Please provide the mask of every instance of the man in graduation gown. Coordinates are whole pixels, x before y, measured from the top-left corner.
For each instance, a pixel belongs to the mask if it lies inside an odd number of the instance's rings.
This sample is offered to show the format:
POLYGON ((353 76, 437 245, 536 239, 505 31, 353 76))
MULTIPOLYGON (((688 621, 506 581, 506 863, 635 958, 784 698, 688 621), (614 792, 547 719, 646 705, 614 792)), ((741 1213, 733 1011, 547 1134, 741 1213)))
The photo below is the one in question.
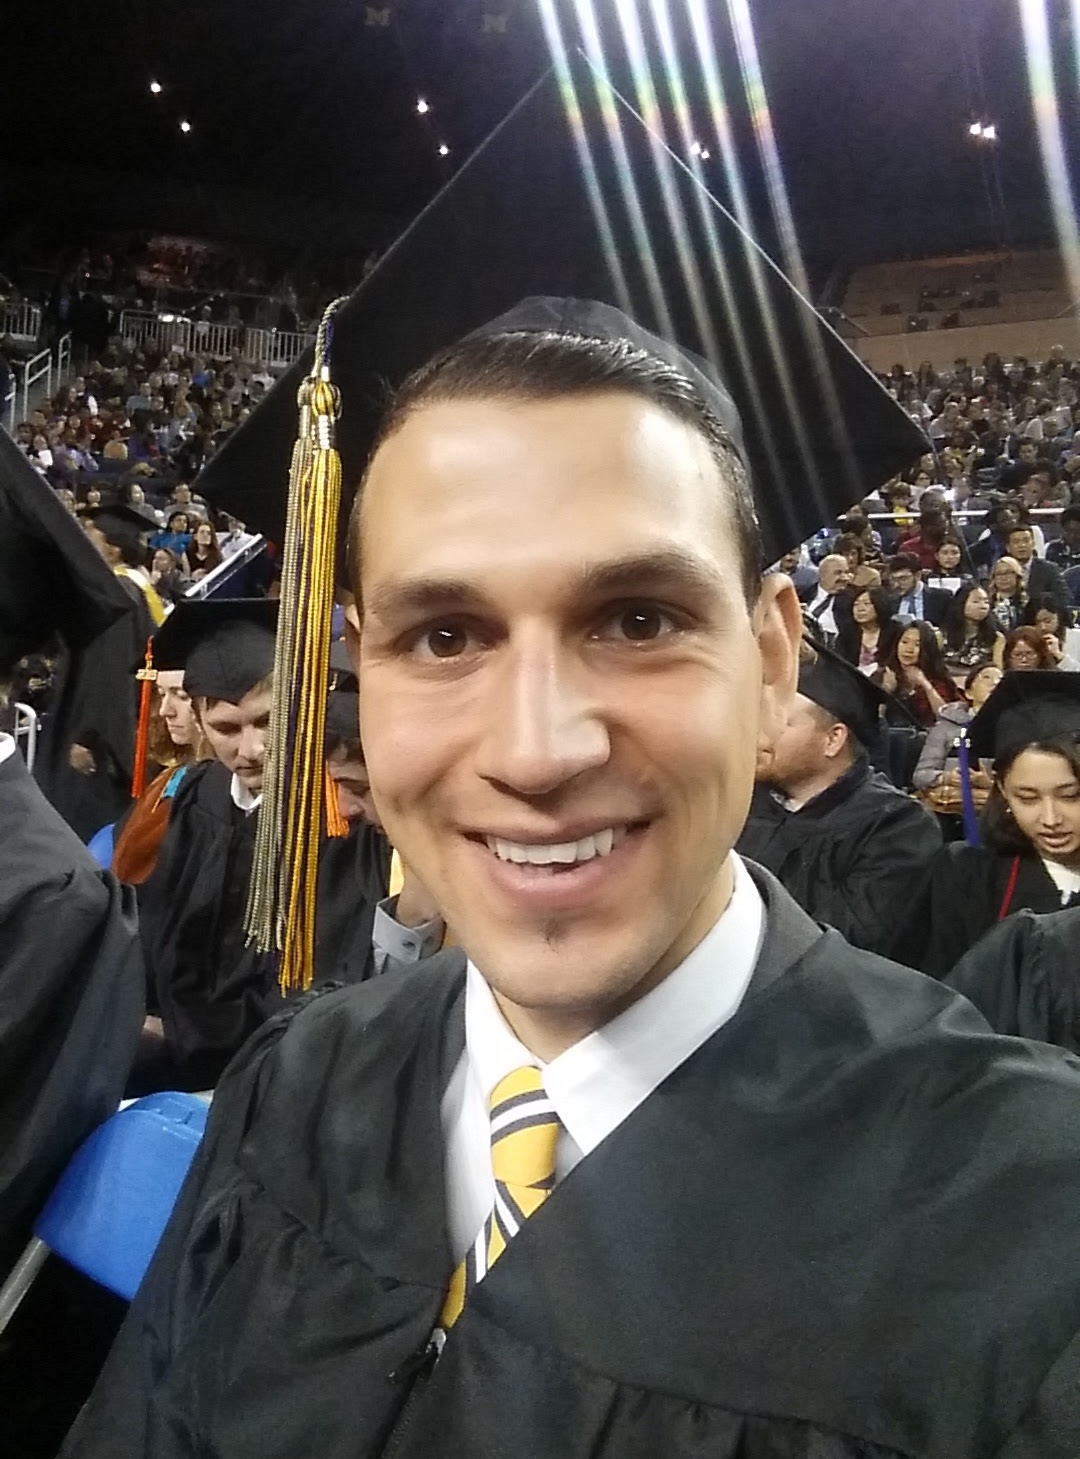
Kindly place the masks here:
MULTIPOLYGON (((197 1090, 212 1087, 227 1063, 254 1030, 281 1005, 277 955, 249 945, 244 925, 265 763, 265 740, 274 657, 277 604, 269 600, 223 600, 179 604, 155 641, 155 663, 161 668, 184 668, 184 688, 192 696, 204 732, 218 758, 192 767, 179 786, 155 870, 139 890, 142 940, 151 981, 152 1018, 160 1019, 163 1044, 152 1063, 140 1069, 141 1086, 169 1084, 197 1090)), ((371 930, 375 905, 385 894, 388 850, 375 827, 359 826, 345 838, 324 841, 317 898, 319 938, 316 982, 357 980, 372 971, 371 930)))
POLYGON ((945 981, 971 1001, 998 1033, 1045 1041, 1080 1054, 1080 906, 1042 915, 1025 910, 1010 916, 983 937, 957 964, 945 981))
MULTIPOLYGON (((142 971, 133 898, 102 872, 32 780, 11 735, 0 733, 0 1272, 6 1273, 50 1189, 79 1142, 116 1108, 133 1056, 143 1009, 142 971)), ((59 631, 77 652, 129 613, 126 599, 73 520, 4 433, 0 431, 0 682, 8 679, 15 663, 59 631)))
POLYGON ((825 648, 809 649, 816 659, 800 666, 798 693, 784 731, 762 757, 748 821, 737 843, 740 853, 768 868, 813 920, 835 926, 855 947, 886 953, 906 912, 907 889, 943 844, 935 818, 870 767, 867 752, 879 736, 880 704, 888 697, 865 676, 825 648))
MULTIPOLYGON (((293 1008, 267 1024, 219 1085, 204 1145, 101 1382, 63 1452, 78 1459, 197 1456, 577 1459, 771 1455, 860 1458, 1067 1455, 1080 1445, 1079 1072, 1053 1051, 996 1039, 966 1001, 815 926, 771 876, 732 854, 750 801, 757 749, 781 732, 795 689, 801 612, 786 578, 765 578, 731 403, 713 374, 608 307, 547 299, 524 304, 406 384, 367 471, 352 547, 363 740, 376 806, 392 841, 443 910, 461 949, 293 1008)), ((465 281, 519 276, 516 176, 543 190, 551 151, 573 159, 613 114, 621 119, 620 175, 653 156, 633 116, 606 92, 603 115, 560 120, 565 81, 549 81, 497 139, 417 226, 457 258, 453 218, 477 230, 476 268, 441 279, 451 300, 412 296, 420 365, 446 324, 478 326, 465 281)), ((529 267, 570 292, 616 292, 577 252, 557 269, 563 233, 590 203, 568 186, 534 232, 529 267)), ((377 269, 334 331, 345 355, 376 317, 402 342, 401 313, 377 269)), ((816 335, 860 425, 893 430, 876 382, 850 371, 832 335, 816 335)), ((262 425, 233 441, 232 467, 262 474, 262 425)), ((370 379, 348 374, 345 411, 362 409, 370 379)), ((685 322, 676 268, 665 274, 665 305, 685 322)), ((768 559, 788 545, 766 521, 768 559)), ((805 418, 828 436, 828 410, 805 418)), ((784 499, 800 521, 793 476, 784 499)))

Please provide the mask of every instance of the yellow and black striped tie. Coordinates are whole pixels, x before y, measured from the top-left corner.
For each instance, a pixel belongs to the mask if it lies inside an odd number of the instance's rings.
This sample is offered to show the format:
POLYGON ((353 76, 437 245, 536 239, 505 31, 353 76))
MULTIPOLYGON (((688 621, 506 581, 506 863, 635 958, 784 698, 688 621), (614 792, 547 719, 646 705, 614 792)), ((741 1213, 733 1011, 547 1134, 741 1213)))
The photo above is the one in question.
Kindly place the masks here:
POLYGON ((544 1090, 541 1072, 533 1066, 523 1066, 511 1072, 495 1087, 490 1100, 492 1167, 495 1183, 495 1205, 481 1232, 452 1277, 439 1323, 447 1331, 459 1317, 470 1292, 499 1257, 525 1221, 541 1206, 554 1187, 556 1146, 561 1123, 544 1090))

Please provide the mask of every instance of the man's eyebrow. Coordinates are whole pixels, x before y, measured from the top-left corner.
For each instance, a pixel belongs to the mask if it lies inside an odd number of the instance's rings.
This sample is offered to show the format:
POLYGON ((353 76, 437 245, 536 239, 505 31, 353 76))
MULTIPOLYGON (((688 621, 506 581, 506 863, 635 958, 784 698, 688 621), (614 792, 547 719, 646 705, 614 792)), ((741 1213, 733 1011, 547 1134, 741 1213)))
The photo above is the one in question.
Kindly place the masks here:
MULTIPOLYGON (((714 593, 723 586, 723 576, 717 568, 692 552, 679 549, 665 549, 597 563, 585 563, 575 569, 570 580, 571 591, 582 598, 621 593, 633 594, 661 588, 701 594, 714 593)), ((486 597, 475 585, 453 578, 420 577, 382 585, 365 598, 364 611, 384 621, 398 617, 484 607, 486 597)))

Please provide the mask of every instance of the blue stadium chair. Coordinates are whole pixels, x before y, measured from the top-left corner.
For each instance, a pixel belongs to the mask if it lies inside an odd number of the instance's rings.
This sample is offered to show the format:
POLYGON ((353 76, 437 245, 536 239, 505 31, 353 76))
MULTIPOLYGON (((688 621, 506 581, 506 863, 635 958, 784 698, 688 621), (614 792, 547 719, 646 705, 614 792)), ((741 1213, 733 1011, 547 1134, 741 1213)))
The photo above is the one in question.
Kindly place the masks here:
POLYGON ((88 843, 86 847, 99 867, 106 870, 110 868, 114 851, 114 825, 110 823, 97 831, 88 843))
POLYGON ((150 1263, 204 1131, 209 1104, 198 1096, 176 1092, 149 1095, 120 1110, 89 1136, 71 1160, 34 1226, 34 1237, 0 1292, 0 1333, 5 1328, 31 1286, 50 1251, 121 1297, 130 1301, 150 1263))

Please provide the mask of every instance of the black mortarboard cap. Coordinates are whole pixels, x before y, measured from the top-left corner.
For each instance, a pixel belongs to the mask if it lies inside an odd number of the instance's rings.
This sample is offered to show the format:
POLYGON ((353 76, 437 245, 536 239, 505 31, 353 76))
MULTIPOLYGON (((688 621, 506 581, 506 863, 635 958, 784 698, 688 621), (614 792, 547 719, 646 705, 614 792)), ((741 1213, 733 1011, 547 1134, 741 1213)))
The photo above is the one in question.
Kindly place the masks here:
POLYGON ((154 670, 185 670, 184 689, 193 695, 236 703, 273 671, 278 602, 268 599, 181 600, 153 639, 154 670))
POLYGON ((358 742, 360 737, 359 724, 359 694, 355 690, 335 689, 328 696, 325 726, 325 734, 328 742, 343 743, 351 743, 358 742))
POLYGON ((0 428, 0 672, 10 669, 23 655, 42 648, 54 632, 60 632, 69 648, 82 649, 135 607, 131 599, 77 522, 6 434, 0 428))
POLYGON ((968 726, 968 739, 972 755, 980 759, 1000 760, 1026 747, 1065 735, 1080 736, 1080 675, 1053 669, 1049 671, 1008 671, 968 726))
MULTIPOLYGON (((769 559, 803 540, 927 449, 926 439, 886 390, 708 191, 578 53, 572 53, 564 76, 548 72, 402 236, 335 316, 330 351, 331 373, 344 401, 336 438, 343 465, 343 517, 362 474, 390 387, 439 352, 527 299, 541 297, 592 300, 620 308, 641 327, 691 353, 736 405, 769 559)), ((298 387, 312 366, 309 351, 203 469, 197 485, 202 494, 279 543, 283 536, 298 387)))
POLYGON ((815 662, 800 664, 797 692, 827 711, 848 727, 857 740, 867 748, 872 747, 879 734, 881 709, 887 705, 898 706, 899 702, 858 669, 815 639, 808 638, 816 655, 815 662))

